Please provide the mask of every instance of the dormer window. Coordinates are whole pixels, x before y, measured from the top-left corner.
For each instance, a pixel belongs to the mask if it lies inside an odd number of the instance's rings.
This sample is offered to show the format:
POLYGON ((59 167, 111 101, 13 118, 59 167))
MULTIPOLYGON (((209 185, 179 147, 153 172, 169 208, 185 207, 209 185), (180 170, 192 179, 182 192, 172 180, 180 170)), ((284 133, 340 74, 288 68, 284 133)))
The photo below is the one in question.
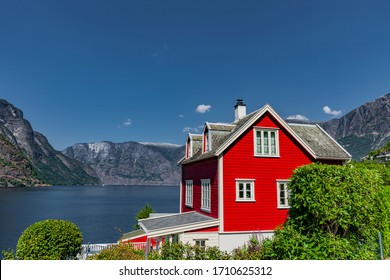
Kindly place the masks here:
POLYGON ((268 157, 278 157, 279 155, 279 137, 278 133, 279 131, 278 129, 268 128, 262 128, 256 127, 254 130, 254 144, 255 156, 268 157))
POLYGON ((196 153, 202 149, 202 138, 203 138, 201 134, 189 134, 187 139, 186 146, 186 157, 187 159, 193 157, 196 153))

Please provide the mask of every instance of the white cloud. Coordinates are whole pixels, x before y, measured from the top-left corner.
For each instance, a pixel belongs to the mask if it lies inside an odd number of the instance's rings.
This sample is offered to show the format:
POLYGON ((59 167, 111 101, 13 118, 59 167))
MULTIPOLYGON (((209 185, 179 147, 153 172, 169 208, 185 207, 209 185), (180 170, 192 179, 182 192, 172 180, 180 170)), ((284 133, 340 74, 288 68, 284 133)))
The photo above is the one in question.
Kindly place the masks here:
POLYGON ((309 120, 306 116, 298 114, 296 115, 292 115, 286 118, 289 120, 294 120, 305 121, 309 121, 309 120))
POLYGON ((126 119, 123 123, 124 126, 131 126, 132 125, 132 121, 130 119, 126 119))
POLYGON ((211 105, 207 105, 202 104, 198 105, 198 106, 195 111, 198 113, 204 114, 205 113, 209 111, 210 111, 211 107, 211 105))
POLYGON ((332 110, 329 106, 324 106, 323 109, 324 113, 334 116, 340 115, 341 113, 341 111, 332 110))
POLYGON ((203 130, 203 126, 199 126, 197 127, 184 127, 183 130, 184 133, 199 133, 203 130))
POLYGON ((197 132, 199 132, 196 128, 188 127, 184 127, 183 130, 184 133, 197 132))
POLYGON ((184 118, 185 116, 183 114, 179 114, 179 118, 184 118))

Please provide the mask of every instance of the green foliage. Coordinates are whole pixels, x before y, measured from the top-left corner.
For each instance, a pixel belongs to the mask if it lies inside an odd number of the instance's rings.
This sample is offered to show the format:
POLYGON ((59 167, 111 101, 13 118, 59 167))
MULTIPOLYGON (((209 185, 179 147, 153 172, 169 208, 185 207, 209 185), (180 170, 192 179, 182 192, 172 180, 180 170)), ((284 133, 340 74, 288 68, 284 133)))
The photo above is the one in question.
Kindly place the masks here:
POLYGON ((134 249, 132 244, 119 244, 106 249, 105 249, 98 254, 95 255, 89 258, 91 260, 145 260, 145 256, 144 251, 140 250, 136 250, 134 249))
MULTIPOLYGON (((154 212, 154 211, 150 204, 147 204, 137 213, 135 218, 137 222, 142 219, 144 219, 148 218, 150 214, 154 212)), ((133 227, 133 229, 138 229, 140 228, 138 224, 135 224, 133 227)))
POLYGON ((271 240, 267 238, 263 239, 261 235, 259 235, 253 234, 250 238, 246 245, 242 246, 244 247, 236 248, 232 253, 232 259, 237 260, 257 260, 264 259, 267 254, 269 246, 269 242, 270 244, 271 240))
POLYGON ((57 260, 74 259, 81 250, 82 236, 80 229, 74 224, 68 221, 60 220, 45 220, 36 223, 27 228, 22 234, 18 241, 16 253, 17 258, 21 260, 57 260))
POLYGON ((268 259, 378 259, 378 244, 376 239, 379 231, 384 234, 385 252, 389 250, 388 236, 389 228, 389 212, 386 208, 384 199, 385 195, 381 173, 374 169, 358 164, 342 166, 315 164, 311 164, 299 168, 294 171, 289 187, 292 192, 290 201, 291 205, 288 219, 281 229, 276 229, 274 239, 263 248, 263 257, 268 259))
POLYGON ((378 206, 381 204, 380 193, 383 187, 380 175, 374 170, 359 167, 353 165, 343 166, 312 164, 296 169, 291 181, 289 187, 293 194, 291 201, 291 207, 289 213, 289 223, 294 225, 294 227, 304 234, 319 230, 328 233, 345 238, 353 237, 360 239, 364 239, 370 236, 376 236, 380 222, 380 210, 378 206))
POLYGON ((149 254, 148 259, 151 260, 227 260, 232 258, 228 253, 220 251, 217 247, 201 247, 196 245, 194 246, 189 245, 188 243, 184 244, 180 242, 176 243, 164 242, 160 251, 153 251, 149 254))
POLYGON ((16 258, 16 256, 14 250, 10 250, 6 251, 4 250, 2 251, 3 259, 4 260, 15 260, 16 258))
POLYGON ((390 162, 379 162, 367 160, 367 161, 353 163, 354 166, 358 166, 358 167, 370 169, 375 170, 379 173, 383 181, 383 184, 386 186, 390 186, 390 162))
POLYGON ((383 246, 384 254, 388 259, 390 256, 390 185, 385 187, 381 193, 381 197, 383 202, 383 204, 381 204, 382 209, 381 214, 382 212, 382 217, 381 230, 383 246))
POLYGON ((279 260, 348 260, 371 259, 376 259, 376 244, 374 238, 371 239, 365 242, 359 242, 353 239, 344 238, 325 232, 317 231, 313 231, 307 234, 303 234, 291 225, 287 223, 283 229, 276 229, 274 239, 262 247, 262 259, 279 260))

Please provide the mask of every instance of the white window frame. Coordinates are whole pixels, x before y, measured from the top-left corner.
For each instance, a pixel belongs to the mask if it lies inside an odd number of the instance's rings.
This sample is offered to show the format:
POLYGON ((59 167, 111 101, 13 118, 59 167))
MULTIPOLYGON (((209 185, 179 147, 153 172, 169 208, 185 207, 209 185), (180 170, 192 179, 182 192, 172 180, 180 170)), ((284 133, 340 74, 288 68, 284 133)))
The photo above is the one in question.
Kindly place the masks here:
POLYGON ((277 180, 277 207, 280 209, 286 209, 290 208, 289 197, 290 199, 291 192, 288 188, 288 183, 291 181, 287 180, 277 180), (281 198, 282 200, 282 191, 281 186, 283 185, 285 189, 283 191, 284 202, 282 204, 281 198))
POLYGON ((202 179, 201 182, 201 210, 206 212, 210 212, 211 210, 211 188, 210 179, 202 179))
POLYGON ((185 191, 185 205, 189 207, 193 207, 193 180, 186 180, 185 191))
POLYGON ((253 179, 236 179, 236 201, 239 202, 255 202, 255 180, 253 179), (248 188, 249 185, 249 190, 248 188))
POLYGON ((206 246, 206 241, 208 241, 208 239, 194 239, 195 246, 198 246, 200 248, 205 248, 206 246))
POLYGON ((280 156, 279 151, 279 129, 275 128, 271 128, 255 127, 254 130, 254 153, 256 157, 278 157, 280 156), (274 138, 270 137, 273 132, 274 134, 274 138), (258 138, 258 134, 260 134, 261 138, 258 138), (263 141, 266 137, 267 141, 263 141), (274 139, 275 143, 273 143, 272 139, 274 139))

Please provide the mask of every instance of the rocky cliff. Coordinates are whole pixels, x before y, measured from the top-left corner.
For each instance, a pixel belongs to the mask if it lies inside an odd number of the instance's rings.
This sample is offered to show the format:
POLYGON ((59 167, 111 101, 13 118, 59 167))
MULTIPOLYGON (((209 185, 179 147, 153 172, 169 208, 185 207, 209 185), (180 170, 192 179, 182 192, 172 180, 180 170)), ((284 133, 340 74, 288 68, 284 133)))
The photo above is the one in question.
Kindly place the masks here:
POLYGON ((355 160, 358 160, 369 153, 369 151, 377 149, 384 146, 390 139, 390 94, 387 94, 364 104, 348 113, 339 119, 334 119, 322 124, 323 128, 341 144, 352 155, 355 160))
POLYGON ((103 142, 89 143, 77 144, 64 150, 63 154, 70 158, 77 160, 90 166, 97 174, 101 182, 106 185, 177 185, 180 181, 180 167, 176 164, 184 155, 184 146, 167 145, 130 142, 121 143, 103 142))
POLYGON ((23 112, 5 100, 0 99, 0 131, 1 139, 0 160, 3 164, 0 175, 1 181, 0 185, 4 186, 17 185, 38 185, 40 184, 61 185, 98 184, 99 182, 93 170, 79 162, 68 158, 54 149, 43 135, 33 130, 30 123, 23 117, 23 112))

